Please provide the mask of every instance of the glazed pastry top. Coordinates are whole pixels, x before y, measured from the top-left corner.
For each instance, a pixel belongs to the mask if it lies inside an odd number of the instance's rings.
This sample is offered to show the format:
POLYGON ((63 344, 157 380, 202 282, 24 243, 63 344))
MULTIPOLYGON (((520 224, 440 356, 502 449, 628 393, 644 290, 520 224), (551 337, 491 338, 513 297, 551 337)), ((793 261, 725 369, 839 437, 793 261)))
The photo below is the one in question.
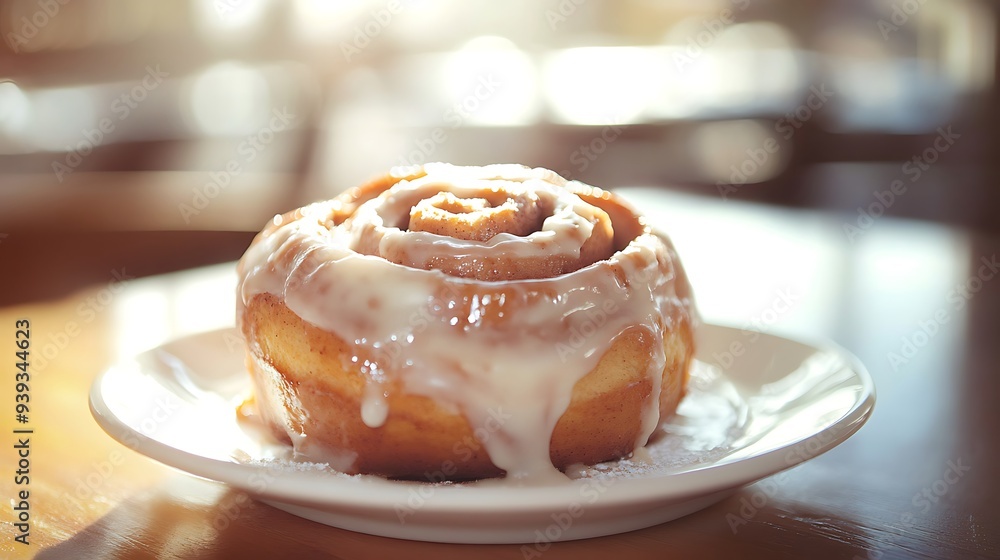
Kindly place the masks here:
POLYGON ((689 285, 671 243, 614 194, 565 179, 550 171, 514 165, 471 167, 430 164, 422 167, 401 169, 339 196, 274 218, 255 240, 239 264, 238 322, 241 329, 243 310, 255 295, 267 293, 279 298, 302 319, 338 336, 354 350, 348 359, 368 380, 361 415, 368 426, 379 427, 386 419, 386 380, 399 380, 406 391, 430 397, 449 409, 464 414, 473 429, 488 426, 497 433, 482 441, 494 464, 514 477, 542 477, 556 473, 549 459, 549 442, 554 426, 569 404, 574 384, 593 369, 617 336, 633 326, 646 329, 658 342, 647 372, 654 388, 645 406, 636 448, 643 446, 659 423, 659 387, 664 364, 663 335, 684 321, 696 321, 689 285))

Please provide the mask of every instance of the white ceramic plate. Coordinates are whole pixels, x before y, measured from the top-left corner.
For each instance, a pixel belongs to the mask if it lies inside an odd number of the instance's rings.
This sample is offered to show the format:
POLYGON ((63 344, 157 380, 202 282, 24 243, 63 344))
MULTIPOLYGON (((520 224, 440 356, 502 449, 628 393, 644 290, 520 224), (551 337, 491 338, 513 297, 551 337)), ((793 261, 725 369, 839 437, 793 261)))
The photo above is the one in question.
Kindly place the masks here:
POLYGON ((524 487, 503 480, 461 484, 396 481, 331 472, 324 465, 290 462, 287 448, 239 425, 234 409, 250 391, 249 376, 244 372, 242 347, 232 328, 183 338, 144 353, 102 374, 94 383, 90 397, 92 413, 102 428, 117 440, 158 461, 199 476, 228 483, 277 508, 325 524, 366 533, 407 539, 461 543, 540 543, 603 536, 647 527, 681 517, 717 502, 743 486, 817 456, 844 441, 864 424, 874 407, 874 384, 863 366, 843 349, 830 345, 819 347, 772 336, 705 324, 699 329, 698 361, 692 375, 691 390, 663 435, 647 447, 648 456, 604 464, 575 472, 564 482, 524 487))

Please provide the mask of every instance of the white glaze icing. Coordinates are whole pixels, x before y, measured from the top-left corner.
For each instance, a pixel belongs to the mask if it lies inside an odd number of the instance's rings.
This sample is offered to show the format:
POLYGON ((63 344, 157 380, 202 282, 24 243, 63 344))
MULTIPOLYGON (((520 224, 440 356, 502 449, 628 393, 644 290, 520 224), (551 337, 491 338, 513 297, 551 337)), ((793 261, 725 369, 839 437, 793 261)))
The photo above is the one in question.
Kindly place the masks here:
POLYGON ((652 382, 635 448, 642 448, 659 424, 659 393, 664 362, 663 335, 681 319, 693 319, 689 289, 667 237, 646 227, 619 252, 580 270, 550 278, 492 282, 461 278, 422 267, 443 253, 472 260, 499 253, 514 258, 557 255, 576 256, 593 231, 594 208, 565 187, 568 182, 550 171, 507 164, 470 169, 430 163, 423 178, 400 182, 377 197, 360 205, 349 219, 332 228, 328 217, 343 204, 334 200, 301 208, 299 219, 276 218, 245 255, 240 265, 238 323, 246 305, 256 294, 274 294, 305 321, 335 334, 368 358, 359 370, 369 377, 361 413, 369 427, 382 426, 388 413, 381 376, 396 376, 408 392, 427 396, 464 415, 471 427, 497 431, 482 442, 493 463, 513 477, 534 479, 561 476, 549 460, 549 442, 556 423, 569 405, 574 384, 593 369, 615 338, 629 327, 643 326, 653 335, 655 352, 646 373, 652 382), (485 189, 505 193, 519 205, 542 205, 547 211, 541 229, 524 236, 501 233, 484 242, 456 239, 422 231, 405 231, 410 210, 443 191, 460 198, 477 198, 485 189), (402 252, 413 266, 398 265, 378 255, 402 252))
POLYGON ((380 383, 373 381, 367 381, 361 408, 362 421, 370 428, 378 428, 384 424, 388 416, 388 407, 387 398, 380 383))

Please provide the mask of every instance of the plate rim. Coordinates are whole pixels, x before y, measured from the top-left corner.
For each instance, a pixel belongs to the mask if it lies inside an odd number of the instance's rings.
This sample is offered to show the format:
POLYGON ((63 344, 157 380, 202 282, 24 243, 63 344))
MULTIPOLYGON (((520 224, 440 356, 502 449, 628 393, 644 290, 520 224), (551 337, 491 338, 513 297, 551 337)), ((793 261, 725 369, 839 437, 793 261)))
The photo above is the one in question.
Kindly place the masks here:
MULTIPOLYGON (((214 459, 176 448, 144 434, 117 416, 103 398, 102 387, 110 375, 125 366, 139 367, 134 357, 104 370, 94 379, 89 392, 89 408, 98 425, 112 438, 137 452, 163 464, 200 477, 224 483, 265 500, 375 510, 395 509, 404 503, 413 489, 429 486, 428 482, 390 480, 377 477, 343 477, 320 471, 275 471, 264 466, 214 459), (253 480, 262 473, 280 472, 291 476, 276 476, 261 489, 253 480), (322 482, 322 491, 318 491, 311 481, 322 482)), ((795 343, 817 351, 836 353, 860 382, 861 390, 852 406, 839 418, 824 428, 758 454, 729 461, 710 462, 680 473, 663 473, 613 480, 615 491, 600 494, 601 506, 632 505, 678 500, 743 486, 786 470, 824 454, 853 436, 870 419, 876 400, 875 385, 867 369, 853 354, 831 340, 811 342, 763 332, 761 335, 783 343, 795 343), (823 434, 832 434, 831 438, 820 443, 817 449, 795 454, 793 461, 787 458, 796 447, 804 445, 823 434)), ((552 510, 553 506, 569 504, 578 499, 583 486, 595 479, 576 479, 560 485, 531 486, 480 486, 433 484, 433 499, 424 499, 419 512, 448 513, 485 513, 489 514, 552 510), (470 504, 470 497, 476 498, 476 504, 470 504)), ((228 327, 171 339, 138 355, 185 341, 234 330, 228 327)), ((697 327, 702 337, 707 331, 738 332, 742 329, 729 325, 702 323, 697 327)))

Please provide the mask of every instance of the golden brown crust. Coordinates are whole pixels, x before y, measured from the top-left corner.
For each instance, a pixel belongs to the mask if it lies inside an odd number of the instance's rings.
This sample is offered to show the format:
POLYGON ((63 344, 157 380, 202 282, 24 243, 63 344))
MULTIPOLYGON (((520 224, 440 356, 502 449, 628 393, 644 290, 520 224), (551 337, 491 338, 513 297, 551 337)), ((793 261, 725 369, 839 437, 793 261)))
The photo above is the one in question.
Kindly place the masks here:
MULTIPOLYGON (((374 429, 365 424, 360 410, 367 377, 350 360, 351 350, 338 336, 305 322, 273 295, 259 294, 247 306, 244 327, 250 345, 249 360, 262 415, 275 434, 287 440, 287 433, 306 433, 313 446, 356 454, 351 471, 402 478, 425 479, 444 476, 456 480, 501 476, 502 472, 494 466, 463 415, 447 410, 430 398, 405 392, 398 381, 390 381, 386 387, 389 414, 384 424, 374 429)), ((625 456, 633 450, 640 428, 643 405, 653 386, 646 374, 656 338, 643 328, 630 328, 616 338, 595 368, 575 385, 569 407, 557 423, 550 442, 550 457, 555 466, 562 469, 574 464, 592 464, 625 456)), ((691 326, 685 322, 663 335, 666 358, 660 402, 661 418, 673 413, 683 394, 692 348, 691 326)))
POLYGON ((274 218, 241 259, 238 316, 248 347, 248 361, 260 413, 273 432, 309 460, 326 461, 339 470, 404 478, 464 480, 502 475, 501 464, 515 476, 548 475, 556 468, 616 459, 644 444, 660 419, 674 413, 685 391, 693 348, 692 322, 697 320, 685 274, 667 237, 656 232, 626 202, 601 189, 563 180, 549 171, 507 165, 463 169, 437 164, 388 173, 335 198, 274 218), (519 409, 510 425, 503 425, 502 407, 519 409), (493 430, 485 414, 497 414, 493 430))

